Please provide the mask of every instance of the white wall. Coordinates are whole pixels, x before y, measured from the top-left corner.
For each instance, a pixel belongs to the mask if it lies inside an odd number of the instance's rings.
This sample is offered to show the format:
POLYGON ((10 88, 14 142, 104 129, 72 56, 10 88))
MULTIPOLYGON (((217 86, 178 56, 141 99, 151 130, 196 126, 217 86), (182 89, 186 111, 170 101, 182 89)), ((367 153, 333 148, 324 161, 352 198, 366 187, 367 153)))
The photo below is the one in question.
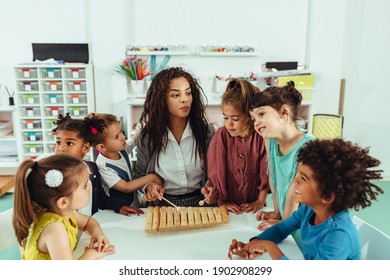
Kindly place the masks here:
POLYGON ((346 81, 345 116, 344 136, 348 139, 352 139, 364 147, 370 147, 371 154, 381 160, 385 176, 390 180, 390 151, 388 143, 390 136, 390 93, 389 89, 390 45, 390 2, 386 0, 376 0, 372 1, 364 0, 355 1, 349 0, 346 14, 345 41, 343 52, 343 63, 342 74, 346 81))
POLYGON ((169 0, 163 1, 153 0, 149 1, 135 0, 135 41, 128 43, 145 44, 161 44, 214 45, 252 45, 260 53, 260 57, 240 58, 221 58, 199 57, 193 58, 183 57, 172 59, 170 65, 182 65, 197 75, 205 91, 211 91, 213 78, 217 74, 221 76, 236 75, 244 75, 250 71, 257 72, 261 71, 261 64, 267 61, 279 60, 298 60, 300 64, 305 64, 306 29, 307 17, 307 0, 297 0, 293 1, 285 0, 268 1, 248 0, 244 2, 220 0, 211 1, 207 0, 169 0))
MULTIPOLYGON (((239 59, 233 58, 189 57, 171 58, 170 65, 182 65, 197 75, 207 94, 213 88, 213 75, 243 75, 249 71, 260 72, 262 62, 276 60, 298 60, 299 64, 308 64, 316 76, 316 88, 313 98, 313 112, 336 114, 338 110, 340 79, 345 78, 347 82, 344 114, 345 118, 344 137, 365 146, 371 146, 373 155, 380 159, 386 176, 390 178, 390 154, 384 141, 390 138, 389 111, 386 106, 389 100, 385 82, 389 61, 390 33, 389 4, 387 0, 326 0, 249 0, 245 1, 225 0, 167 0, 163 1, 155 0, 66 0, 15 0, 0 2, 0 32, 2 39, 0 46, 0 83, 12 89, 14 85, 13 65, 32 60, 31 42, 90 43, 90 60, 94 64, 97 111, 114 113, 120 116, 126 116, 126 106, 125 102, 127 90, 125 80, 114 71, 114 67, 124 58, 126 45, 133 43, 202 45, 207 44, 251 44, 262 54, 257 57, 239 59)), ((0 104, 7 104, 7 97, 2 89, 0 104)))
POLYGON ((1 91, 0 100, 0 104, 8 104, 8 98, 4 89, 4 84, 10 89, 15 89, 14 72, 13 68, 17 63, 31 62, 33 57, 31 43, 87 43, 84 10, 84 2, 77 0, 69 0, 65 1, 57 0, 36 0, 32 1, 24 0, 13 0, 11 1, 0 1, 0 8, 1 12, 0 21, 0 32, 1 36, 0 51, 0 82, 3 86, 1 91))

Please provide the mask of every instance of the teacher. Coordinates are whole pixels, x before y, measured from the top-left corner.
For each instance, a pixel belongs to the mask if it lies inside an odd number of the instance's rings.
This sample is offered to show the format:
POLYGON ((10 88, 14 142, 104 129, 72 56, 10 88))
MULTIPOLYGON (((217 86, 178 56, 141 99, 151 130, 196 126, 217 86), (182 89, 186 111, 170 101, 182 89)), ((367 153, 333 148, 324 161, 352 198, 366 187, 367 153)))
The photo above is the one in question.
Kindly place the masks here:
POLYGON ((163 196, 178 206, 199 206, 199 201, 204 199, 201 189, 207 181, 207 150, 211 139, 215 132, 206 119, 203 100, 204 92, 194 77, 180 67, 171 67, 163 70, 154 77, 147 92, 144 108, 140 118, 142 129, 136 141, 137 151, 137 161, 135 167, 135 177, 141 177, 151 173, 157 173, 164 181, 164 186, 148 185, 144 187, 145 194, 144 199, 154 205, 165 206, 169 205, 160 197, 163 196))

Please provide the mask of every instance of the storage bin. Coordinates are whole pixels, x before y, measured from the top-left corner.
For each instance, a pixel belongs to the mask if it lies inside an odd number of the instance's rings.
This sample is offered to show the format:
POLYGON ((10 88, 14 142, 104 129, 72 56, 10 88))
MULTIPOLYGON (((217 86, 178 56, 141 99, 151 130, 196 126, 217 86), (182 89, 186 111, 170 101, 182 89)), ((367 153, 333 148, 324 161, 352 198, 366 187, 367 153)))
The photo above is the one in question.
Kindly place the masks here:
POLYGON ((41 129, 42 127, 42 125, 41 120, 22 120, 22 128, 25 129, 41 129))
POLYGON ((70 107, 69 109, 71 116, 75 117, 79 117, 84 116, 88 113, 88 111, 87 107, 70 107))
POLYGON ((55 153, 55 144, 53 143, 49 143, 51 144, 47 144, 45 145, 46 147, 47 152, 53 154, 55 153))
POLYGON ((37 69, 35 68, 21 68, 17 69, 17 78, 23 79, 21 78, 32 79, 36 79, 37 77, 37 69))
POLYGON ((29 156, 24 156, 24 160, 29 159, 36 161, 35 160, 37 159, 38 155, 33 155, 29 156))
POLYGON ((61 73, 61 69, 59 68, 44 68, 42 69, 41 69, 43 77, 49 79, 57 79, 62 77, 61 73))
POLYGON ((45 94, 43 99, 45 104, 62 104, 63 102, 63 95, 61 94, 45 94))
POLYGON ((38 91, 38 82, 36 81, 21 81, 19 82, 18 83, 19 91, 27 91, 25 92, 32 91, 38 91))
POLYGON ((67 103, 70 104, 77 104, 81 103, 83 104, 87 103, 87 98, 86 94, 71 94, 67 95, 67 103))
POLYGON ((24 117, 33 117, 40 116, 40 108, 38 107, 22 107, 24 108, 20 108, 21 114, 24 117))
POLYGON ((55 125, 56 120, 54 119, 48 119, 50 120, 45 120, 44 123, 44 128, 50 130, 51 130, 57 127, 56 123, 55 125))
POLYGON ((73 81, 75 82, 70 82, 66 83, 68 84, 68 91, 85 91, 86 89, 86 85, 85 81, 73 81))
POLYGON ((297 90, 301 92, 303 101, 309 101, 312 99, 312 95, 314 88, 314 76, 312 75, 296 75, 294 76, 284 76, 278 77, 277 85, 280 86, 285 86, 289 81, 293 81, 297 90))
POLYGON ((24 149, 25 153, 35 154, 42 153, 43 153, 44 149, 43 151, 43 145, 39 144, 24 144, 24 149))
POLYGON ((40 141, 44 140, 42 138, 42 133, 40 132, 25 132, 23 133, 24 141, 40 141))
POLYGON ((71 69, 67 69, 65 70, 66 74, 66 77, 71 79, 75 79, 84 78, 86 77, 85 70, 84 68, 73 68, 71 69))
POLYGON ((56 137, 57 133, 55 132, 50 131, 46 132, 46 135, 47 141, 51 142, 55 142, 56 141, 56 137))
POLYGON ((49 82, 45 82, 43 83, 44 87, 44 90, 47 91, 62 91, 62 82, 60 81, 51 81, 49 82))
POLYGON ((23 104, 39 104, 39 95, 37 94, 23 94, 21 95, 20 96, 20 103, 23 104))
POLYGON ((60 114, 64 114, 64 108, 62 107, 45 107, 44 112, 45 110, 45 115, 50 117, 51 116, 57 117, 60 114))

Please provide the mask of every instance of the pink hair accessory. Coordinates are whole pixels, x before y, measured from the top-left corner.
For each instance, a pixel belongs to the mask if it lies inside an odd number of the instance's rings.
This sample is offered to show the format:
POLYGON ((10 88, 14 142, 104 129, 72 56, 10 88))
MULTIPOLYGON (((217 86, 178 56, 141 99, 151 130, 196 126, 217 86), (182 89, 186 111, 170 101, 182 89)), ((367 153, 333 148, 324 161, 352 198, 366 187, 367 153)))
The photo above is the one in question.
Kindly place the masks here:
POLYGON ((96 135, 98 132, 97 128, 90 126, 91 133, 94 135, 96 135))

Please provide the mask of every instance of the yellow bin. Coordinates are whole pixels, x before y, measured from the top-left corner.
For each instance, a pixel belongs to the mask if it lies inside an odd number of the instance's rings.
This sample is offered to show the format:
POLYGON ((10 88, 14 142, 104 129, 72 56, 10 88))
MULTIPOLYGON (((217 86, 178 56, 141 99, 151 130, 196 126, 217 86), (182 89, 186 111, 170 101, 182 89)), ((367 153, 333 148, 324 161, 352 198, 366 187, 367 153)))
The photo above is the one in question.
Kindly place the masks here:
POLYGON ((312 134, 318 139, 329 139, 340 138, 342 137, 343 123, 343 117, 338 115, 324 114, 315 114, 313 117, 312 134))

